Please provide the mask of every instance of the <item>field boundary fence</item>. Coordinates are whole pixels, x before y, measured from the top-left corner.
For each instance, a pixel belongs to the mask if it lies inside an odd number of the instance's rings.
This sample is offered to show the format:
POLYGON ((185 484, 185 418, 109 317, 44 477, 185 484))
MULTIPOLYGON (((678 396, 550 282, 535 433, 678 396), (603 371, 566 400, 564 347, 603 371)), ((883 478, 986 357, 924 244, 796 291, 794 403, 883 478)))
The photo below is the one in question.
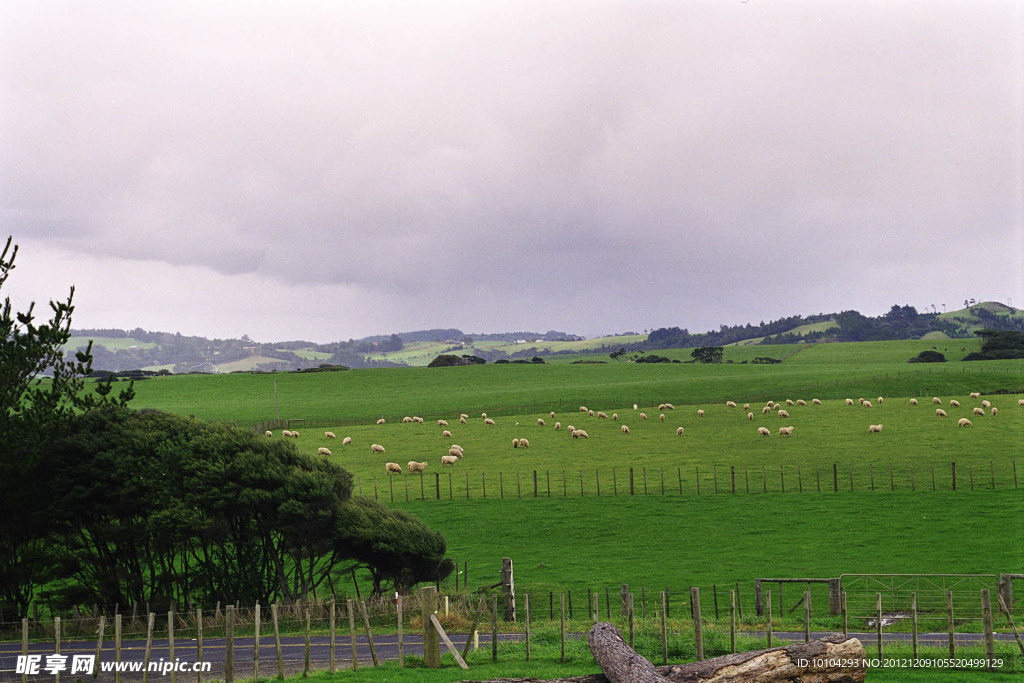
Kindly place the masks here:
POLYGON ((500 471, 408 473, 356 478, 353 493, 385 502, 424 500, 486 499, 599 496, 637 496, 838 493, 860 491, 959 491, 1019 489, 1017 460, 953 461, 924 466, 835 463, 826 466, 778 465, 751 467, 719 464, 670 468, 624 467, 550 470, 500 471))
POLYGON ((753 582, 648 588, 626 585, 509 591, 496 584, 438 594, 437 585, 409 595, 363 599, 342 596, 285 604, 260 605, 218 604, 212 609, 132 610, 40 620, 29 618, 0 624, 4 640, 13 647, 0 647, 0 670, 13 671, 8 662, 31 652, 87 652, 106 662, 125 659, 209 661, 214 668, 205 673, 177 673, 177 680, 246 680, 377 665, 382 660, 419 656, 427 608, 465 654, 482 637, 494 660, 511 660, 529 656, 531 635, 547 630, 546 642, 560 636, 564 661, 566 640, 576 639, 598 620, 614 623, 637 649, 651 661, 698 659, 820 637, 825 632, 861 638, 870 656, 884 657, 886 649, 917 658, 921 646, 948 651, 950 657, 983 656, 1007 662, 1001 671, 1024 671, 1024 646, 1019 639, 1020 610, 1006 602, 1006 586, 1024 575, 845 575, 822 578, 762 578, 753 582))

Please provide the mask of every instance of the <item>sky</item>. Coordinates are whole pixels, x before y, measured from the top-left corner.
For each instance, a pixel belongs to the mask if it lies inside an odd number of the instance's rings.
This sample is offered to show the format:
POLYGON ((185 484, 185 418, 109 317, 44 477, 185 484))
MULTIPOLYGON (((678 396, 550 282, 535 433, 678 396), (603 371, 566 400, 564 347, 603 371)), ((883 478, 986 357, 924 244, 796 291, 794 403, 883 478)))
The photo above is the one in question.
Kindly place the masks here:
POLYGON ((647 0, 439 1, 222 0, 146 2, 0 0, 0 241, 12 235, 20 251, 3 293, 18 309, 75 294, 74 328, 137 328, 219 338, 328 341, 451 326, 469 333, 557 330, 589 336, 676 326, 699 332, 727 325, 853 309, 876 316, 898 303, 923 311, 961 309, 966 298, 1024 306, 1024 3, 1012 1, 647 0))

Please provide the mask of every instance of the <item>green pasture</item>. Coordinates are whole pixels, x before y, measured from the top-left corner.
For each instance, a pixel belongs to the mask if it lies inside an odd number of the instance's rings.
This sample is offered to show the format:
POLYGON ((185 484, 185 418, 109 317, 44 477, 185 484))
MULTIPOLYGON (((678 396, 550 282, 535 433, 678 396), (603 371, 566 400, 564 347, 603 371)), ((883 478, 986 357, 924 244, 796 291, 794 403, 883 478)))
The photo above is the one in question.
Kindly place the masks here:
POLYGON ((152 348, 156 345, 151 342, 144 342, 131 338, 109 337, 86 337, 72 336, 64 346, 65 349, 73 350, 87 346, 90 340, 93 341, 94 347, 102 346, 112 351, 128 349, 133 347, 144 348, 152 348))

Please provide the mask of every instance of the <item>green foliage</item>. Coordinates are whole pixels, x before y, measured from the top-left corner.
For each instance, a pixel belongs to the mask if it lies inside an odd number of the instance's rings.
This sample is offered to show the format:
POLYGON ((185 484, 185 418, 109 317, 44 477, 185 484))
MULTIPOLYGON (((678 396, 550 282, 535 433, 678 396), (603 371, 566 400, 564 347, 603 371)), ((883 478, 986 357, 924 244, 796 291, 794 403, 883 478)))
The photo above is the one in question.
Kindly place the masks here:
POLYGON ((910 359, 908 362, 913 363, 933 363, 946 362, 945 356, 940 352, 933 350, 924 350, 915 357, 910 359))
POLYGON ((486 363, 485 359, 473 355, 465 354, 458 356, 447 354, 443 354, 438 356, 428 364, 428 367, 450 367, 472 365, 481 365, 486 363))
POLYGON ((983 340, 980 352, 970 354, 963 359, 968 361, 979 360, 1003 360, 1024 358, 1024 333, 1013 331, 985 329, 975 332, 983 340))
POLYGON ((691 356, 699 363, 721 363, 724 355, 724 348, 720 346, 709 346, 705 347, 700 347, 695 349, 691 352, 691 356))

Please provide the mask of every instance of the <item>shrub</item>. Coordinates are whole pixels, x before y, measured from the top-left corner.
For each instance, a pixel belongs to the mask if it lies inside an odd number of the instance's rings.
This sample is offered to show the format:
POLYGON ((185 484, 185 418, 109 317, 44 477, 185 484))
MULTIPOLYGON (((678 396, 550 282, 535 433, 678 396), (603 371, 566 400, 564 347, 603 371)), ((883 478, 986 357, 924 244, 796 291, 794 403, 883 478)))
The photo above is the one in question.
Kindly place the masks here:
POLYGON ((946 358, 942 353, 932 350, 924 350, 915 357, 908 360, 911 363, 919 363, 923 362, 927 363, 942 362, 946 362, 946 358))

